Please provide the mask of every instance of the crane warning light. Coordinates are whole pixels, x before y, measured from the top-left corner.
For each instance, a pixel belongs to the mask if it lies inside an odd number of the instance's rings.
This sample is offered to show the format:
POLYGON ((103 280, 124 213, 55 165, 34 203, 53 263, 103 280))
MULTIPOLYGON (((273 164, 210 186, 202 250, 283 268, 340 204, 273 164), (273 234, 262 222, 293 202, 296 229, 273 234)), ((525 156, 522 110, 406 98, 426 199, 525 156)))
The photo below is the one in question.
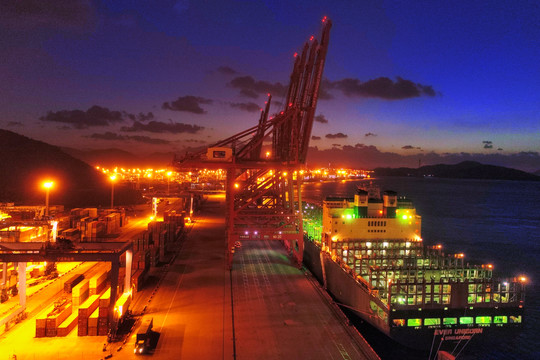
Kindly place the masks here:
POLYGON ((298 54, 296 51, 293 56, 294 57, 296 58, 298 55, 298 54))
POLYGON ((312 35, 309 40, 312 41, 314 40, 314 36, 312 35))
POLYGON ((322 20, 323 23, 325 23, 327 19, 327 16, 324 16, 322 20))

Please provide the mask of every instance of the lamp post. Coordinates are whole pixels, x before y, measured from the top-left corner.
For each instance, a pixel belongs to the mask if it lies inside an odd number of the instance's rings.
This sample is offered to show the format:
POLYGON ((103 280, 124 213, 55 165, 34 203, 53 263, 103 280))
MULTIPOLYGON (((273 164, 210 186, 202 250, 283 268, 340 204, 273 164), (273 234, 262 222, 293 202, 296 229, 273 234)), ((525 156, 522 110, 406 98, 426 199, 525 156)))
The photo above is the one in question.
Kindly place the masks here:
POLYGON ((170 172, 169 170, 167 173, 167 180, 168 178, 167 187, 167 196, 170 196, 170 177, 172 174, 171 170, 170 172))
POLYGON ((113 209, 114 207, 114 185, 116 178, 116 174, 110 176, 111 184, 111 203, 110 208, 113 209))
POLYGON ((46 190, 45 201, 45 207, 46 205, 45 212, 45 216, 49 216, 49 193, 51 188, 53 187, 54 183, 53 181, 44 181, 42 185, 45 189, 46 190))

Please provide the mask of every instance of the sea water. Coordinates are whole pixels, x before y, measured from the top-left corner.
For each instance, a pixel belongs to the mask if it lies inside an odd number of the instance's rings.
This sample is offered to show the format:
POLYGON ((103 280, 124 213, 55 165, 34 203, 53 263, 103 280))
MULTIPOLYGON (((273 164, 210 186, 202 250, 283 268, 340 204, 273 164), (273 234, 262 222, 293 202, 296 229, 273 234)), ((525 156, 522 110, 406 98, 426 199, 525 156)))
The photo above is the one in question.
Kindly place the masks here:
MULTIPOLYGON (((495 277, 509 277, 524 275, 528 278, 525 307, 524 328, 517 337, 510 339, 497 339, 497 343, 486 346, 472 342, 459 356, 460 359, 540 359, 540 183, 515 181, 449 179, 404 177, 388 177, 369 180, 303 183, 303 198, 320 200, 327 196, 353 196, 358 186, 371 183, 383 190, 392 190, 412 200, 418 214, 422 216, 422 237, 427 245, 442 244, 446 253, 464 253, 466 262, 475 263, 493 264, 495 277)), ((384 358, 394 358, 391 354, 384 358)))

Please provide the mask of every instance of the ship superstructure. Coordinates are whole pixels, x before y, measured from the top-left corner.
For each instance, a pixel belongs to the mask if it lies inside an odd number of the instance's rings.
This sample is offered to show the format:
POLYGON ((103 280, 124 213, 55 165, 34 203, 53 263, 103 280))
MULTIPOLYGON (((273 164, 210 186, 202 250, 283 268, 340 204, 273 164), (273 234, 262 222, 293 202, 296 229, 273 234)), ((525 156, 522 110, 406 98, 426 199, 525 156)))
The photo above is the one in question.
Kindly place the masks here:
POLYGON ((385 191, 381 197, 371 188, 358 190, 354 197, 328 197, 324 200, 322 208, 310 205, 304 207, 304 228, 306 235, 312 242, 307 251, 320 251, 319 257, 313 253, 307 256, 307 265, 312 267, 336 300, 391 337, 409 346, 421 347, 425 339, 429 344, 435 335, 445 340, 465 340, 492 329, 521 327, 523 319, 523 313, 525 278, 521 277, 505 280, 498 280, 493 277, 493 268, 492 264, 474 265, 466 264, 464 254, 445 254, 441 245, 426 246, 421 236, 421 218, 410 200, 400 197, 394 191, 385 191))

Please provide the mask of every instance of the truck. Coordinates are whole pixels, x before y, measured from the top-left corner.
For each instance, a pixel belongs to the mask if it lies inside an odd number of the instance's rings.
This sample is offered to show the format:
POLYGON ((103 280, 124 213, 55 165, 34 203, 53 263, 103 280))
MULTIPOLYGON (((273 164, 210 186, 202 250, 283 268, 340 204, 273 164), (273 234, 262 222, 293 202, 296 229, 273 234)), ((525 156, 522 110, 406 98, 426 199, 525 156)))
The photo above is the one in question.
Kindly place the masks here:
POLYGON ((148 352, 150 348, 150 342, 152 333, 153 321, 153 317, 149 317, 143 319, 136 335, 136 339, 134 351, 135 354, 144 354, 148 352))

